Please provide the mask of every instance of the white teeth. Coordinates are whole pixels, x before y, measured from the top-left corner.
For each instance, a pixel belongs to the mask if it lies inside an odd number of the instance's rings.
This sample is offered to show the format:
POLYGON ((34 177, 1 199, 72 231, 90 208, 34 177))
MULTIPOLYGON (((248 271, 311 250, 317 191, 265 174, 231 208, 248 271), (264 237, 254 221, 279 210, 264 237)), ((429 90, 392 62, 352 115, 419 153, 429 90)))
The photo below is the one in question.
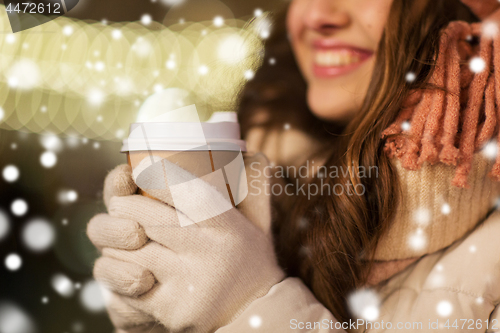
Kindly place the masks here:
POLYGON ((332 66, 338 67, 345 66, 360 62, 360 56, 356 54, 352 53, 348 53, 344 51, 340 52, 336 51, 318 51, 315 55, 315 61, 317 65, 325 67, 334 67, 332 66))

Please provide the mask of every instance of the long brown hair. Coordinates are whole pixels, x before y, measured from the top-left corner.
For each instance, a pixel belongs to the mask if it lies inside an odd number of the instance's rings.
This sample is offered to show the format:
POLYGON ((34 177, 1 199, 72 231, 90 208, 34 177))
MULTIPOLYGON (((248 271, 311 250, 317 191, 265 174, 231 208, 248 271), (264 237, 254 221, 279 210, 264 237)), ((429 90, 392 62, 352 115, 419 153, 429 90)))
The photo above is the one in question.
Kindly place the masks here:
POLYGON ((478 20, 468 9, 457 0, 394 0, 386 27, 376 55, 377 59, 370 86, 363 104, 353 120, 346 125, 325 122, 315 117, 308 108, 306 102, 306 84, 299 71, 289 44, 285 24, 286 11, 276 16, 273 34, 265 45, 264 64, 243 90, 240 97, 239 115, 244 135, 256 126, 279 131, 286 122, 325 143, 318 153, 324 154, 327 146, 328 157, 325 166, 337 166, 349 171, 348 175, 323 179, 315 178, 311 182, 327 184, 332 188, 337 184, 345 185, 348 181, 353 187, 360 184, 365 190, 363 195, 319 195, 312 198, 297 196, 277 214, 274 223, 277 254, 281 264, 290 276, 298 276, 305 282, 319 300, 341 321, 351 318, 346 306, 346 297, 351 291, 364 285, 370 270, 371 259, 380 237, 393 221, 400 194, 397 174, 389 159, 383 152, 381 133, 396 117, 410 89, 429 88, 427 81, 432 72, 435 59, 438 52, 440 31, 451 21, 458 20, 472 22, 478 20), (360 177, 357 170, 376 166, 378 171, 377 177, 360 177), (412 83, 407 82, 406 75, 410 71, 414 73, 416 78, 412 83), (266 112, 266 117, 255 117, 261 112, 266 112))

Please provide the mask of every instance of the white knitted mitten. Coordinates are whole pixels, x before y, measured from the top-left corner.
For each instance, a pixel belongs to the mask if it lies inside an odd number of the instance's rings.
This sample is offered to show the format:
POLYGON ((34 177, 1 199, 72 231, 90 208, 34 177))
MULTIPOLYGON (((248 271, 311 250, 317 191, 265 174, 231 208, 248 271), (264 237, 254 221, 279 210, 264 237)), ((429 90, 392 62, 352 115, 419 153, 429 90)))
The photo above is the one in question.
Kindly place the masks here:
MULTIPOLYGON (((175 200, 185 200, 193 210, 177 212, 170 198, 163 198, 167 204, 138 195, 119 197, 108 193, 121 193, 125 191, 104 189, 110 215, 100 214, 89 223, 88 234, 96 246, 103 249, 104 257, 97 261, 94 272, 96 277, 118 295, 120 301, 143 314, 141 321, 148 317, 159 322, 172 332, 187 330, 194 332, 210 332, 231 322, 254 300, 266 294, 272 286, 284 278, 284 274, 276 262, 269 230, 270 220, 269 198, 264 195, 251 194, 241 205, 248 211, 251 205, 262 214, 253 211, 252 220, 258 220, 259 215, 268 221, 258 221, 258 227, 234 207, 219 215, 214 214, 222 206, 227 207, 227 201, 215 188, 202 181, 195 180, 195 186, 184 193, 176 192, 175 200), (193 218, 199 220, 200 213, 212 217, 204 221, 184 227, 179 227, 179 215, 183 219, 189 219, 192 212, 197 215, 193 218), (145 244, 146 234, 150 241, 145 244)), ((170 178, 179 183, 194 179, 193 175, 164 160, 164 167, 170 178)), ((115 174, 117 181, 107 179, 106 183, 131 188, 126 175, 131 171, 123 166, 121 173, 115 174)), ((118 327, 125 328, 134 326, 122 313, 117 318, 116 312, 109 314, 118 327)), ((257 155, 256 160, 263 165, 264 160, 257 155)), ((254 173, 252 179, 259 179, 259 174, 254 173)))

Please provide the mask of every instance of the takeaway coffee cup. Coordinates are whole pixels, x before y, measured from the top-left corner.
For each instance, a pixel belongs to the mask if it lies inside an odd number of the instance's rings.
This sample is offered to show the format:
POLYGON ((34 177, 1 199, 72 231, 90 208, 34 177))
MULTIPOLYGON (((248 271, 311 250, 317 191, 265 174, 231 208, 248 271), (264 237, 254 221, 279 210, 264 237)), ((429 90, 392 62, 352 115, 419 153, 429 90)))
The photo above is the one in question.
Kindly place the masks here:
POLYGON ((128 164, 132 167, 134 179, 140 189, 139 194, 158 199, 162 195, 171 195, 178 209, 183 203, 176 202, 175 193, 181 189, 197 190, 195 186, 188 187, 189 180, 180 184, 178 179, 171 178, 162 161, 165 160, 187 171, 191 175, 208 183, 215 187, 235 206, 243 200, 248 193, 243 155, 246 150, 246 143, 240 139, 240 129, 235 112, 215 112, 207 122, 199 122, 195 105, 168 112, 166 116, 158 117, 149 122, 135 123, 131 125, 129 137, 123 141, 123 146, 121 151, 127 154, 128 164), (192 121, 171 121, 179 118, 192 121), (176 113, 182 117, 171 116, 176 113))

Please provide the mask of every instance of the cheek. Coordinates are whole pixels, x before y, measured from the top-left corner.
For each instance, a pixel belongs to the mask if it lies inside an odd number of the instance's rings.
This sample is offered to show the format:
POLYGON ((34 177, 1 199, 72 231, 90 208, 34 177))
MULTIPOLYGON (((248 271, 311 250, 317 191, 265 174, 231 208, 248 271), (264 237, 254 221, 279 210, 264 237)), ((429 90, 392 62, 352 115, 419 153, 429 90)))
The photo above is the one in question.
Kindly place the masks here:
POLYGON ((287 30, 289 34, 292 39, 292 42, 298 39, 303 29, 303 11, 305 8, 305 0, 294 0, 290 5, 287 15, 287 30))
POLYGON ((385 26, 386 26, 393 0, 380 0, 375 2, 371 1, 365 6, 362 6, 363 9, 357 12, 359 22, 364 22, 364 29, 369 37, 376 44, 378 44, 382 37, 385 26))
POLYGON ((310 76, 308 72, 307 65, 310 53, 302 38, 306 28, 304 20, 304 13, 307 9, 308 3, 311 0, 295 0, 290 4, 287 16, 287 30, 289 37, 289 41, 293 51, 296 62, 305 80, 309 81, 310 76))

